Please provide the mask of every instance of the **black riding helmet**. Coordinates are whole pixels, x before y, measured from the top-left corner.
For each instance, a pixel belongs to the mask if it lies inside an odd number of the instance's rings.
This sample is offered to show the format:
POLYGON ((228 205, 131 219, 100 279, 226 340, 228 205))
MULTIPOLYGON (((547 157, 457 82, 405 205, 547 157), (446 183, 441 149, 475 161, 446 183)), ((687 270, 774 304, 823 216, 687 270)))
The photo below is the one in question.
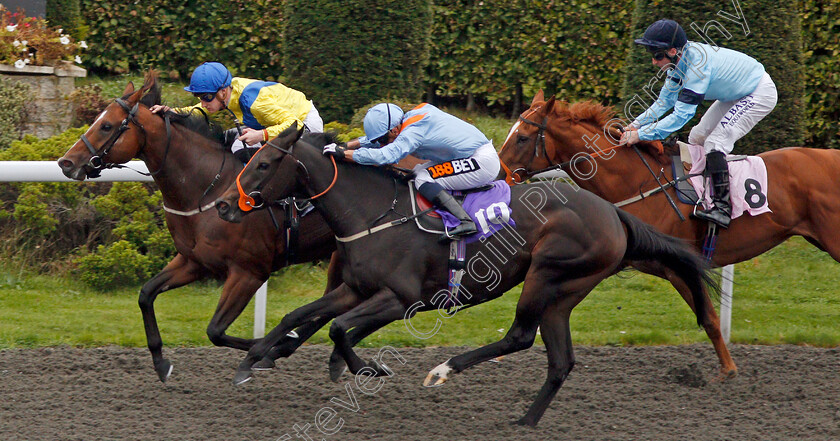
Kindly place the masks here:
POLYGON ((633 40, 636 44, 646 46, 650 51, 665 50, 672 48, 681 49, 687 42, 687 36, 684 30, 676 21, 668 19, 662 19, 655 22, 648 27, 644 33, 642 38, 633 40))

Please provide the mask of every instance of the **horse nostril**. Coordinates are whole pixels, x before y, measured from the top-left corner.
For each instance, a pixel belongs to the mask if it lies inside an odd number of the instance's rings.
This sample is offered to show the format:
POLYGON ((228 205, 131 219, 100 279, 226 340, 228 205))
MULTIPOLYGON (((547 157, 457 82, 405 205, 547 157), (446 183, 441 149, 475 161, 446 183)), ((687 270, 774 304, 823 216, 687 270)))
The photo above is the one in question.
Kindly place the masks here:
POLYGON ((219 201, 216 203, 216 207, 220 215, 225 215, 229 212, 230 208, 229 204, 223 201, 219 201))
POLYGON ((58 164, 61 169, 64 170, 70 169, 73 167, 73 163, 71 160, 62 158, 58 160, 58 164))

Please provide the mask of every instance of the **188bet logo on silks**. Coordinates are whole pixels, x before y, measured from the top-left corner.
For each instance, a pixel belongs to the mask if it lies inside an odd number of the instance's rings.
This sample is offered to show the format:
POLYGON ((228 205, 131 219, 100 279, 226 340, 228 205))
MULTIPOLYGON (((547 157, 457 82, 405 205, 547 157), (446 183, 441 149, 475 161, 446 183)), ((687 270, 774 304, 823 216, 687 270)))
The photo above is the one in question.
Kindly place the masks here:
POLYGON ((475 158, 465 158, 446 162, 426 168, 433 179, 444 177, 453 176, 464 173, 479 170, 480 166, 475 158))

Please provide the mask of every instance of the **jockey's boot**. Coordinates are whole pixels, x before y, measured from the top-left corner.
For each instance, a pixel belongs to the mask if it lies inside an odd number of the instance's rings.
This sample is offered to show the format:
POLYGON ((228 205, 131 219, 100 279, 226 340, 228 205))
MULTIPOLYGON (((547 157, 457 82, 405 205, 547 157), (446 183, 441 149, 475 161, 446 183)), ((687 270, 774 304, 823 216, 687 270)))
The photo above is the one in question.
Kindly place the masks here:
POLYGON ((445 210, 452 214, 460 221, 459 225, 452 229, 447 231, 447 235, 453 238, 458 237, 468 236, 477 232, 477 227, 469 215, 453 196, 443 190, 435 196, 431 202, 437 207, 445 210))
POLYGON ((451 238, 466 236, 476 233, 477 229, 475 224, 471 218, 457 200, 444 190, 443 187, 436 183, 425 183, 417 190, 436 207, 448 211, 460 221, 459 225, 452 229, 447 231, 447 235, 451 238))
POLYGON ((713 193, 712 195, 713 205, 712 209, 696 211, 694 215, 696 218, 714 223, 723 228, 728 228, 731 218, 730 188, 729 181, 729 171, 725 152, 714 151, 706 155, 706 168, 711 176, 713 193))

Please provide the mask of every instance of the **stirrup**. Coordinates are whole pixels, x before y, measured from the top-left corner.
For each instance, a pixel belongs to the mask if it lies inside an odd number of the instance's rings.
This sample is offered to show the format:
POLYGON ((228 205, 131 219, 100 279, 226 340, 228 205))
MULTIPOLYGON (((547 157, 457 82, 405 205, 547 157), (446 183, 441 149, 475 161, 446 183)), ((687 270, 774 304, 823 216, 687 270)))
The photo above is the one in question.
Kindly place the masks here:
POLYGON ((723 228, 728 228, 731 221, 731 216, 721 209, 716 207, 714 207, 708 210, 703 210, 697 211, 695 207, 692 217, 709 222, 713 223, 723 228))

